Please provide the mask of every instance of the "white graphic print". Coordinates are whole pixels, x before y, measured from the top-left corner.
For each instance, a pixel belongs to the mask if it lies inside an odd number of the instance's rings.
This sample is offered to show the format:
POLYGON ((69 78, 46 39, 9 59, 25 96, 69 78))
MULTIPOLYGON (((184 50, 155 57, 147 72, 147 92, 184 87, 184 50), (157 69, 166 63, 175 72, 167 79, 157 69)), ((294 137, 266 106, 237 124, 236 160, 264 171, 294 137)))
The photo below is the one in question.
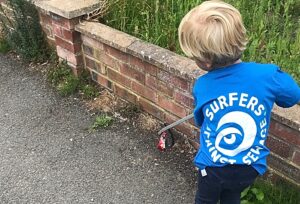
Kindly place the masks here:
POLYGON ((220 120, 217 127, 217 133, 221 127, 222 128, 223 125, 230 124, 235 124, 239 126, 242 130, 242 132, 238 129, 234 127, 229 127, 224 129, 219 132, 216 138, 215 145, 218 151, 228 156, 235 156, 241 152, 248 149, 253 145, 257 132, 257 128, 254 120, 251 116, 246 113, 238 111, 234 111, 226 114, 220 120), (223 139, 226 144, 230 145, 234 144, 237 140, 237 137, 241 137, 242 141, 240 145, 234 149, 227 149, 223 148, 220 146, 222 139, 223 139))
POLYGON ((259 99, 246 93, 240 93, 234 92, 219 97, 207 106, 204 112, 206 117, 209 121, 206 125, 202 134, 206 148, 213 162, 218 162, 224 164, 228 163, 231 164, 243 164, 250 165, 259 160, 261 154, 265 149, 265 142, 267 137, 268 121, 266 114, 266 109, 263 103, 261 103, 259 99), (236 107, 240 110, 233 110, 227 113, 227 109, 232 107, 236 107), (216 128, 212 128, 214 123, 216 124, 216 128), (219 115, 221 118, 217 119, 219 115))

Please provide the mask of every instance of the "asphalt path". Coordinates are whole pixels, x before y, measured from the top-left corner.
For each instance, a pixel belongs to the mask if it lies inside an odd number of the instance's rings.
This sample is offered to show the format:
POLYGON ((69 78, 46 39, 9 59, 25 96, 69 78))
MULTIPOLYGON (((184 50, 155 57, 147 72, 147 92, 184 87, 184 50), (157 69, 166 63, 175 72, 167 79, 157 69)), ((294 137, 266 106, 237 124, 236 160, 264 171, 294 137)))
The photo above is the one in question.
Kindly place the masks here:
POLYGON ((155 133, 148 132, 138 128, 129 121, 124 122, 116 120, 111 127, 94 132, 86 131, 93 122, 93 118, 83 103, 71 97, 63 98, 56 93, 38 73, 28 69, 28 65, 20 63, 12 57, 0 55, 0 203, 6 204, 13 203, 62 203, 139 204, 143 203, 156 204, 186 204, 193 203, 194 198, 196 177, 190 156, 186 155, 179 147, 171 152, 163 153, 158 152, 155 147, 156 138, 155 133))

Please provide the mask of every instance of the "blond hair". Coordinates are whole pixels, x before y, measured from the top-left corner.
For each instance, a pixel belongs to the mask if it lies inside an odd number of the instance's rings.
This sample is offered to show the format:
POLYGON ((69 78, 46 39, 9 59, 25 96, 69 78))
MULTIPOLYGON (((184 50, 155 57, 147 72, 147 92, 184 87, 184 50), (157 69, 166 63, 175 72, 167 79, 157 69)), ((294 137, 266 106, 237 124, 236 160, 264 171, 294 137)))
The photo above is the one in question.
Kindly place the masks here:
POLYGON ((221 1, 206 1, 194 8, 188 13, 185 16, 182 20, 178 30, 179 34, 179 40, 181 48, 186 55, 202 62, 209 62, 214 67, 223 66, 234 62, 240 58, 246 47, 247 42, 246 35, 246 30, 243 24, 241 15, 238 10, 229 4, 221 1))

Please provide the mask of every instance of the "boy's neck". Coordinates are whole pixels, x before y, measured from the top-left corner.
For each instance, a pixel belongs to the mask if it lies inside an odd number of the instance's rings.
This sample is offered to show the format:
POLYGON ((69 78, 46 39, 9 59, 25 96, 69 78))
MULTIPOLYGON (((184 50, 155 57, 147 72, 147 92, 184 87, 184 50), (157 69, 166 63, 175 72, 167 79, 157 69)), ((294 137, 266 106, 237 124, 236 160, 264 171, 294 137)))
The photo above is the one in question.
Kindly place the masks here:
POLYGON ((216 67, 210 70, 211 71, 224 68, 225 67, 226 67, 237 64, 241 63, 242 61, 243 60, 239 59, 237 60, 233 63, 227 64, 223 66, 219 67, 216 67))

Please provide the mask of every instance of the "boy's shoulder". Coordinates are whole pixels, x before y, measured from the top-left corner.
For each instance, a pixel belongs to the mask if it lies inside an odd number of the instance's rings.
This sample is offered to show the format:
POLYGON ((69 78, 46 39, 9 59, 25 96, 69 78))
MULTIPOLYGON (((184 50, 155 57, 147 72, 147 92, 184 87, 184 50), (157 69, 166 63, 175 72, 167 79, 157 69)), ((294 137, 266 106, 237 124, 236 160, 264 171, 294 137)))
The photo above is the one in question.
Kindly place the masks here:
POLYGON ((249 77, 253 76, 255 77, 264 76, 268 76, 272 77, 272 76, 276 71, 280 70, 279 66, 275 64, 268 64, 252 62, 242 62, 231 67, 223 68, 209 72, 197 78, 195 84, 202 83, 206 83, 217 78, 219 79, 222 76, 227 76, 236 77, 245 76, 249 77))

